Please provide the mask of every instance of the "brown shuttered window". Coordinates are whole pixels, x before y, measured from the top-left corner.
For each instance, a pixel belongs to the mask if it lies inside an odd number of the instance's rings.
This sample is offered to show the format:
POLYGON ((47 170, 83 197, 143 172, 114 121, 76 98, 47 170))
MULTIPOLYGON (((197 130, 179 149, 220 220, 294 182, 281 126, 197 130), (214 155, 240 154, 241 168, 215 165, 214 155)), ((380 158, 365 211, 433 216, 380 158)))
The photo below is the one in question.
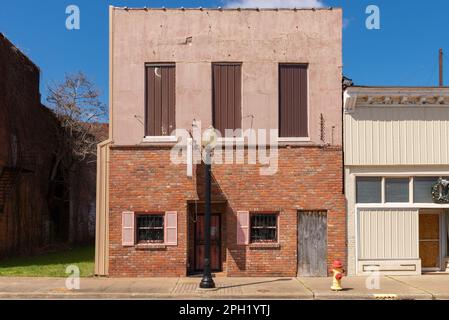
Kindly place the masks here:
POLYGON ((146 136, 166 136, 171 135, 172 131, 176 129, 175 120, 175 64, 162 64, 160 65, 146 65, 146 110, 145 133, 146 136))
POLYGON ((307 74, 308 66, 304 64, 281 64, 279 67, 279 136, 288 138, 291 137, 308 137, 308 93, 307 74))
POLYGON ((214 63, 212 67, 213 69, 213 124, 214 128, 220 131, 222 136, 225 137, 225 129, 233 129, 231 130, 241 129, 241 123, 242 119, 241 110, 241 63, 214 63))

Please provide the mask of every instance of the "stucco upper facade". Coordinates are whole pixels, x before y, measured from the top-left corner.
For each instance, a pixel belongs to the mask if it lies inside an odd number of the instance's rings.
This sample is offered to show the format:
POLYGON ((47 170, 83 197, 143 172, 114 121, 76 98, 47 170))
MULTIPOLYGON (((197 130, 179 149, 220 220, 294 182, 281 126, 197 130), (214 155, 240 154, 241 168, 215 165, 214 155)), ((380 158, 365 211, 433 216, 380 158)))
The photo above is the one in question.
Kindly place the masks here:
POLYGON ((111 137, 115 145, 142 145, 145 132, 145 64, 167 62, 176 63, 176 128, 191 129, 193 119, 200 120, 204 129, 212 124, 211 90, 212 62, 242 62, 242 129, 276 129, 278 125, 278 108, 279 104, 278 81, 279 63, 305 63, 309 65, 308 74, 309 141, 301 143, 321 144, 324 135, 326 144, 341 145, 342 133, 341 122, 342 14, 341 9, 297 10, 265 10, 135 9, 111 8, 111 47, 111 137))

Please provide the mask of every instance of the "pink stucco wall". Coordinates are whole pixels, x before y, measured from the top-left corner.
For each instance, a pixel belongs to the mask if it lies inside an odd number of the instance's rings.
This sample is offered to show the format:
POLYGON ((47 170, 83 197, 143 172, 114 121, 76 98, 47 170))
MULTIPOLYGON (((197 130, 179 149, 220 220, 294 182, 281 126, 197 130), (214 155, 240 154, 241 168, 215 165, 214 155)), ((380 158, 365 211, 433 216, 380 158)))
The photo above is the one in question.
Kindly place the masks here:
POLYGON ((311 142, 320 144, 320 113, 325 117, 326 142, 341 145, 341 122, 342 14, 341 9, 301 10, 182 10, 178 9, 156 10, 128 10, 113 8, 112 13, 112 42, 111 46, 112 66, 112 139, 116 145, 140 145, 144 136, 144 63, 176 62, 176 127, 190 129, 193 119, 201 120, 204 129, 212 122, 211 62, 242 62, 242 96, 243 130, 251 127, 250 115, 254 115, 253 128, 271 129, 278 127, 278 64, 283 62, 294 63, 309 63, 309 127, 311 142), (186 44, 186 37, 192 37, 192 43, 186 44))

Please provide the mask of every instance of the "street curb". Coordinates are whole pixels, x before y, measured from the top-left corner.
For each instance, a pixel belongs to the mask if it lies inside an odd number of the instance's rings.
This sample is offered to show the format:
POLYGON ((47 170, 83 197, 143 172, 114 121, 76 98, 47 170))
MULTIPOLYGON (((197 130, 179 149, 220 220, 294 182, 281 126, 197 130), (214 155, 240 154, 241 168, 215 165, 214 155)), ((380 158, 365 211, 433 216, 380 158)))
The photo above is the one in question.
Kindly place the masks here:
POLYGON ((4 294, 0 293, 0 300, 32 300, 36 299, 51 300, 115 300, 191 300, 314 300, 311 296, 271 296, 244 295, 234 296, 219 296, 197 295, 187 295, 153 294, 122 294, 112 293, 104 294, 106 293, 96 294, 56 294, 42 293, 38 294, 34 293, 8 294, 4 294))
MULTIPOLYGON (((315 293, 312 295, 254 295, 250 294, 236 295, 224 295, 216 296, 205 294, 188 294, 184 295, 164 294, 126 293, 77 293, 73 292, 69 293, 9 293, 4 292, 0 294, 0 300, 8 300, 15 299, 22 300, 39 299, 62 300, 118 300, 116 299, 125 300, 305 300, 384 300, 382 299, 376 299, 373 294, 363 294, 359 295, 355 294, 335 295, 324 293, 323 294, 315 293)), ((449 295, 434 296, 427 294, 415 294, 413 295, 398 295, 393 299, 384 299, 387 300, 449 300, 449 295)))
POLYGON ((351 294, 339 295, 321 294, 317 293, 319 294, 315 294, 315 300, 434 300, 434 296, 427 294, 421 294, 399 295, 385 294, 385 298, 375 297, 379 294, 373 295, 375 294, 351 294))

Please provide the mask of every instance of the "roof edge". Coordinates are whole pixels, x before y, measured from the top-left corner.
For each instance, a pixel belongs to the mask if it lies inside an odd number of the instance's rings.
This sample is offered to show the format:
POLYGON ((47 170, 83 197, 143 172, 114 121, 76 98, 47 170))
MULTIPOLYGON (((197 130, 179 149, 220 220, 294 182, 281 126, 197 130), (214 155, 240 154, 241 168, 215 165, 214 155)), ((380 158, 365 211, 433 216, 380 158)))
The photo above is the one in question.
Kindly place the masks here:
POLYGON ((140 10, 147 11, 323 11, 342 10, 342 7, 328 7, 306 8, 241 8, 237 7, 227 8, 223 8, 219 7, 215 8, 201 8, 203 7, 195 8, 167 8, 163 7, 159 8, 153 7, 125 7, 111 6, 114 10, 137 11, 142 11, 140 10))
POLYGON ((40 72, 40 68, 21 50, 13 43, 1 32, 0 33, 0 40, 1 40, 5 41, 8 46, 15 52, 21 56, 19 57, 21 57, 26 60, 26 62, 33 66, 35 68, 40 72))

